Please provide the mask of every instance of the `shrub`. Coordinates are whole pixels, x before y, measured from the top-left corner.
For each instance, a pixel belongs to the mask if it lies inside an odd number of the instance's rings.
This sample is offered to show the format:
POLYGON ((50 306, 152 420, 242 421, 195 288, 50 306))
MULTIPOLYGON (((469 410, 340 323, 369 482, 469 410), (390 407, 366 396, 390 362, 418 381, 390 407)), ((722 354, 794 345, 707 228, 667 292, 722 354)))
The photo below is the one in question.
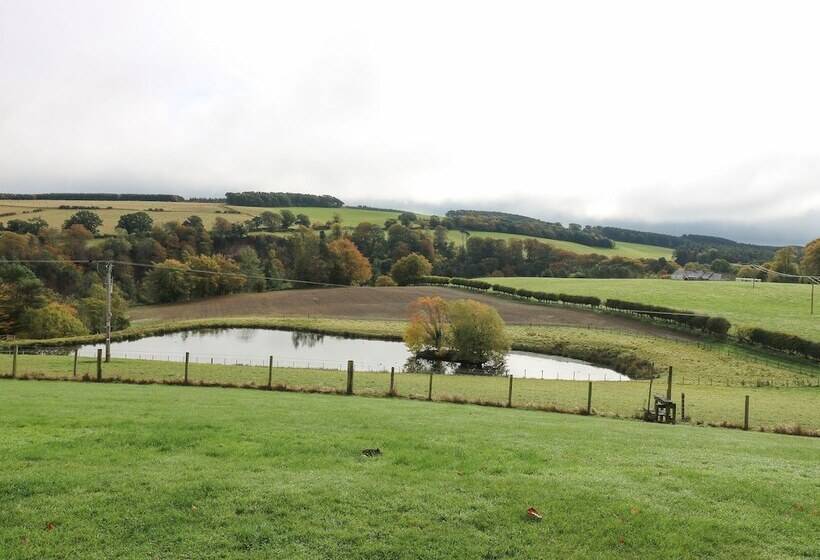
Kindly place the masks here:
POLYGON ((375 283, 375 287, 389 287, 397 285, 395 281, 389 276, 385 275, 381 275, 376 278, 375 283))
POLYGON ((51 338, 57 338, 86 335, 88 331, 81 321, 75 308, 66 304, 53 302, 43 307, 30 310, 24 315, 25 333, 29 337, 38 339, 51 338))
POLYGON ((493 284, 491 289, 495 292, 503 293, 511 295, 515 295, 517 292, 517 290, 508 286, 505 286, 497 284, 493 284))
POLYGON ((706 321, 705 327, 707 331, 713 334, 720 336, 725 336, 728 332, 731 326, 730 322, 726 319, 722 317, 709 317, 706 321))
POLYGON ((451 280, 449 277, 437 276, 424 276, 419 278, 418 282, 421 283, 439 285, 449 285, 451 280))
POLYGON ((592 296, 585 296, 566 294, 558 294, 558 299, 563 302, 583 305, 598 306, 602 303, 599 298, 592 296))
POLYGON ((766 330, 759 328, 740 328, 738 331, 738 337, 743 341, 757 344, 785 352, 797 354, 815 359, 820 359, 820 343, 807 340, 794 335, 766 330))
POLYGON ((397 284, 402 285, 407 285, 415 283, 422 277, 429 276, 432 270, 432 266, 428 260, 423 256, 417 253, 412 253, 396 261, 391 268, 390 275, 397 284))
POLYGON ((451 284, 466 287, 482 290, 489 290, 492 286, 490 283, 478 280, 467 279, 463 278, 452 278, 450 281, 451 284))

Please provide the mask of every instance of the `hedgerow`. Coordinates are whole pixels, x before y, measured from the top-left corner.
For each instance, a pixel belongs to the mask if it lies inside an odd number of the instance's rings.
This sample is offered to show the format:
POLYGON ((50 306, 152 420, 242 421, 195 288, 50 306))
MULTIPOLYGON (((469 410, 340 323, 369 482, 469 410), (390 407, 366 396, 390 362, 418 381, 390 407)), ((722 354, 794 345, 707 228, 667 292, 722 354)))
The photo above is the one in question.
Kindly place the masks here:
POLYGON ((737 330, 738 336, 742 341, 757 344, 784 352, 796 354, 815 359, 820 359, 820 343, 807 340, 797 336, 758 328, 746 327, 742 327, 737 330))

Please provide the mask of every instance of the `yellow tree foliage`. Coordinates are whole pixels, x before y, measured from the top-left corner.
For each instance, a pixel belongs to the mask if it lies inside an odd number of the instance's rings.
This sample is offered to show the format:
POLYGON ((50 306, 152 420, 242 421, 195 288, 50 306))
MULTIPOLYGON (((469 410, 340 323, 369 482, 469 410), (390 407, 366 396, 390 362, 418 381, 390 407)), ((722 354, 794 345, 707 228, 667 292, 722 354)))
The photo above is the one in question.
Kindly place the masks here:
POLYGON ((448 328, 447 304, 441 297, 420 297, 410 307, 411 315, 409 324, 404 334, 404 340, 409 349, 416 353, 427 350, 431 350, 439 353, 443 350, 448 328))
POLYGON ((360 285, 368 281, 372 275, 372 270, 369 261, 361 253, 353 242, 348 239, 335 239, 328 244, 328 250, 332 258, 331 269, 331 282, 340 284, 351 285, 360 285))
POLYGON ((801 269, 803 274, 812 275, 820 275, 820 238, 817 238, 806 245, 801 263, 801 269))
POLYGON ((447 340, 449 346, 458 360, 476 364, 499 359, 510 349, 510 341, 505 331, 505 325, 503 320, 494 308, 476 301, 463 299, 450 302, 447 309, 450 323, 447 340))

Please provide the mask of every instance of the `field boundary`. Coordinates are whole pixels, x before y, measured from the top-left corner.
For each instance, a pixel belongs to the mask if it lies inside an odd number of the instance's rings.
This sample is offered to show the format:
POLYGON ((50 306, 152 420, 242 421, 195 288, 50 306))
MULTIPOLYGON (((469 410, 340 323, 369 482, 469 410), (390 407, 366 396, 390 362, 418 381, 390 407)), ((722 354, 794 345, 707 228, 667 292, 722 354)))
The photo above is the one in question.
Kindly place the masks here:
MULTIPOLYGON (((463 404, 491 407, 597 417, 624 420, 638 420, 643 421, 642 416, 637 413, 631 417, 597 410, 592 406, 592 382, 589 382, 590 396, 586 406, 568 407, 550 404, 541 405, 527 404, 513 404, 511 382, 508 402, 485 399, 476 399, 447 394, 432 395, 432 379, 436 374, 430 374, 430 393, 426 396, 422 394, 399 395, 393 390, 384 391, 368 390, 356 392, 352 390, 320 386, 308 386, 281 384, 259 385, 252 383, 235 383, 204 381, 140 379, 117 377, 105 377, 95 380, 88 376, 76 377, 55 377, 35 375, 12 376, 0 374, 0 380, 73 382, 78 383, 111 383, 131 385, 162 385, 192 387, 240 389, 275 392, 287 392, 334 395, 348 397, 383 398, 396 398, 434 403, 463 404)), ((752 430, 746 420, 746 425, 731 421, 707 422, 691 424, 682 418, 681 424, 685 426, 702 426, 820 438, 820 431, 802 427, 798 424, 787 424, 772 426, 758 426, 752 430)), ((348 382, 353 383, 351 375, 348 382)))
POLYGON ((420 281, 416 284, 421 286, 453 288, 470 292, 476 292, 493 297, 510 299, 533 305, 547 307, 557 307, 581 309, 592 313, 605 314, 631 318, 637 321, 662 327, 669 330, 689 334, 699 338, 716 342, 729 342, 740 347, 761 351, 771 356, 789 360, 799 367, 803 365, 810 367, 820 367, 820 361, 802 355, 779 350, 773 347, 748 342, 741 337, 731 334, 727 334, 721 338, 711 335, 706 331, 694 328, 686 328, 660 317, 650 315, 653 311, 640 312, 608 307, 602 302, 598 305, 575 303, 557 300, 541 300, 512 293, 497 291, 491 288, 483 288, 450 283, 445 284, 441 283, 420 281))

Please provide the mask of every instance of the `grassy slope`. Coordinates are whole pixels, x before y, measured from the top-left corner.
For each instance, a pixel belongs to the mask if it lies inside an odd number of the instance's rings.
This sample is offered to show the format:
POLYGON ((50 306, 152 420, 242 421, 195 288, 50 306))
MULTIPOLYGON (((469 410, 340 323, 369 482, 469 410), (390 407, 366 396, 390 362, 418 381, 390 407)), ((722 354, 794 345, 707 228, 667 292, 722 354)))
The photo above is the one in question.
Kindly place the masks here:
POLYGON ((754 433, 652 425, 572 416, 418 402, 230 390, 0 381, 0 525, 0 548, 7 559, 72 557, 95 558, 632 558, 657 556, 658 546, 668 558, 806 558, 818 555, 818 440, 754 433), (540 523, 529 522, 523 513, 529 505, 539 508, 546 518, 540 523), (360 449, 379 446, 385 453, 378 459, 361 459, 360 449))
MULTIPOLYGON (((232 222, 244 221, 265 211, 278 211, 282 208, 228 206, 223 204, 186 202, 177 203, 130 201, 72 201, 44 200, 40 201, 0 201, 0 213, 19 212, 14 216, 5 217, 3 221, 11 219, 28 219, 34 217, 41 217, 54 227, 58 227, 77 210, 59 210, 59 205, 82 206, 99 206, 101 210, 95 210, 103 219, 102 233, 112 234, 120 216, 125 213, 146 211, 150 208, 164 208, 162 212, 147 212, 157 224, 173 221, 184 221, 189 215, 197 214, 209 229, 218 216, 232 222), (43 212, 23 214, 22 211, 43 208, 43 212), (238 214, 216 213, 226 209, 237 210, 238 214)), ((314 221, 324 222, 332 220, 337 213, 345 227, 353 227, 362 222, 369 222, 381 225, 388 219, 397 217, 399 212, 345 208, 289 207, 295 214, 304 213, 314 221)), ((593 248, 575 243, 537 238, 542 241, 571 252, 582 254, 598 253, 608 256, 622 256, 634 258, 657 258, 663 256, 671 259, 672 251, 665 248, 638 244, 618 242, 614 249, 593 248)), ((528 238, 520 235, 486 232, 471 232, 474 236, 500 238, 528 238)), ((450 239, 458 244, 462 243, 459 231, 450 231, 450 239)))
POLYGON ((810 287, 805 285, 766 283, 753 286, 747 283, 731 282, 693 282, 647 279, 570 279, 548 278, 495 278, 486 280, 515 287, 544 291, 588 295, 661 305, 724 316, 737 325, 756 326, 795 334, 820 341, 820 291, 815 296, 816 314, 809 315, 810 287))
MULTIPOLYGON (((57 207, 61 205, 82 206, 99 206, 101 210, 95 210, 103 219, 102 233, 113 233, 119 218, 122 214, 139 211, 145 211, 149 208, 164 208, 163 212, 148 212, 157 224, 173 221, 183 221, 189 216, 195 214, 201 217, 207 227, 211 227, 217 217, 222 217, 231 222, 244 221, 267 210, 278 211, 278 208, 262 208, 238 206, 227 206, 223 204, 183 202, 178 203, 130 201, 71 201, 46 200, 42 201, 0 201, 0 213, 11 212, 21 212, 17 215, 7 217, 2 220, 42 217, 53 227, 58 227, 77 210, 61 210, 57 207), (42 212, 23 214, 23 210, 30 210, 36 208, 46 208, 42 212), (216 213, 230 208, 241 213, 231 214, 216 213)), ((331 220, 336 212, 340 215, 345 225, 355 225, 363 221, 369 221, 380 224, 388 219, 398 217, 398 212, 373 211, 354 208, 314 208, 292 207, 288 208, 295 213, 306 213, 313 219, 319 221, 331 220)))
MULTIPOLYGON (((742 425, 744 397, 750 395, 750 426, 754 429, 798 425, 810 430, 820 430, 820 389, 813 387, 783 387, 723 386, 713 378, 696 378, 675 374, 672 390, 675 401, 680 403, 680 393, 686 393, 686 414, 691 423, 742 425)), ((515 379, 513 389, 513 407, 579 412, 586 407, 588 382, 550 380, 546 370, 544 379, 515 379)), ((460 375, 456 376, 434 376, 432 400, 481 402, 507 404, 508 378, 460 375)), ((650 384, 645 381, 625 382, 594 382, 592 404, 596 415, 632 417, 646 406, 650 384)), ((208 357, 195 357, 189 367, 189 384, 222 384, 263 387, 268 383, 267 366, 224 365, 219 358, 210 366, 208 357)), ((154 356, 159 360, 137 359, 128 359, 115 356, 110 363, 103 365, 103 378, 136 381, 171 382, 182 383, 185 367, 179 362, 167 362, 165 356, 154 356)), ((282 367, 276 365, 271 374, 272 385, 292 390, 343 391, 345 386, 345 372, 334 369, 313 369, 282 367)), ((73 355, 59 356, 19 356, 18 375, 23 376, 72 379, 73 355)), ((389 388, 389 373, 358 371, 354 377, 354 389, 357 394, 386 396, 389 388)), ((424 374, 402 374, 396 375, 394 389, 400 397, 427 398, 429 376, 424 374)), ((77 379, 96 377, 96 364, 93 358, 79 358, 77 379)), ((653 394, 663 394, 666 389, 665 378, 653 383, 653 394)), ((4 374, 11 368, 8 357, 2 356, 0 362, 4 374)), ((266 364, 267 360, 261 356, 255 363, 266 364)))
MULTIPOLYGON (((610 249, 606 248, 592 247, 567 241, 553 240, 509 233, 493 232, 484 232, 470 231, 471 236, 480 237, 487 237, 497 239, 527 239, 532 238, 560 249, 579 254, 598 254, 610 257, 619 256, 633 258, 657 258, 664 257, 669 260, 673 255, 673 250, 664 247, 624 242, 616 242, 615 247, 610 249)), ((450 230, 447 235, 457 246, 461 246, 463 240, 460 231, 450 230)))

